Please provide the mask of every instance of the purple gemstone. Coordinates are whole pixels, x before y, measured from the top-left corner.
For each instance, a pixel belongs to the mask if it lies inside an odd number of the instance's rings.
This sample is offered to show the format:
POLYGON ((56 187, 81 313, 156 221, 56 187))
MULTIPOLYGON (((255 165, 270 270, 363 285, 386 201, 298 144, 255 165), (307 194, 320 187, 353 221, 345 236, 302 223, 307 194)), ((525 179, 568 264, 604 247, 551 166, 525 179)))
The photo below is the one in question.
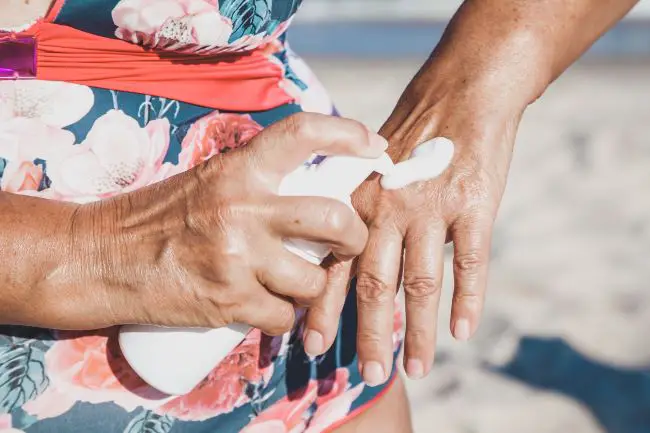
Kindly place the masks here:
POLYGON ((4 33, 0 33, 0 80, 5 79, 32 79, 36 78, 36 41, 34 37, 22 37, 11 34, 4 33))

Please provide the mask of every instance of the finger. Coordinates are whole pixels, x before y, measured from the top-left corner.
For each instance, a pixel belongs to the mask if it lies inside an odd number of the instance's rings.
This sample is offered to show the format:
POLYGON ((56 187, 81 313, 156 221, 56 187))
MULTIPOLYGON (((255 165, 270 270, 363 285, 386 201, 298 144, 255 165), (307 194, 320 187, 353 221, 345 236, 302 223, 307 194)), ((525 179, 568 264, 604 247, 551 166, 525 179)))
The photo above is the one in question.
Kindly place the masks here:
POLYGON ((332 345, 337 335, 340 317, 345 303, 352 271, 352 260, 342 261, 333 258, 325 264, 328 277, 327 284, 322 295, 311 307, 307 313, 305 333, 303 337, 305 352, 311 356, 317 356, 326 352, 332 345))
POLYGON ((405 256, 403 285, 405 297, 406 325, 404 361, 405 370, 410 378, 415 379, 425 376, 429 371, 433 362, 437 332, 437 320, 443 272, 443 264, 444 244, 446 233, 446 225, 440 220, 435 221, 424 221, 410 227, 405 236, 405 256))
POLYGON ((263 262, 256 273, 259 282, 270 291, 281 296, 292 298, 298 305, 308 306, 315 302, 322 294, 327 284, 327 273, 325 269, 304 259, 282 247, 278 246, 278 249, 263 257, 263 262))
POLYGON ((365 382, 372 387, 385 382, 388 378, 392 363, 392 340, 394 304, 397 288, 403 248, 403 236, 395 227, 370 227, 368 247, 359 260, 357 276, 357 293, 358 323, 357 346, 359 356, 360 370, 365 382))
POLYGON ((271 227, 280 236, 287 238, 301 239, 328 245, 336 256, 345 259, 359 255, 365 249, 368 233, 367 228, 359 216, 343 203, 333 199, 318 197, 278 197, 273 199, 273 213, 271 217, 271 227))
POLYGON ((233 319, 235 323, 243 323, 259 329, 264 333, 271 336, 275 336, 282 335, 292 330, 295 322, 295 309, 291 302, 265 290, 261 285, 256 285, 258 286, 251 291, 252 295, 235 310, 233 314, 233 319))
POLYGON ((492 219, 473 215, 456 220, 451 228, 451 233, 454 244, 454 257, 453 261, 454 279, 454 293, 450 326, 454 337, 459 340, 467 340, 473 335, 477 328, 484 301, 487 282, 492 225, 492 219))
POLYGON ((387 141, 382 137, 366 128, 363 124, 353 120, 313 113, 298 113, 268 127, 253 139, 244 150, 256 163, 257 167, 261 170, 283 176, 291 172, 310 158, 313 154, 326 155, 341 155, 358 156, 372 158, 378 157, 388 146, 387 141))

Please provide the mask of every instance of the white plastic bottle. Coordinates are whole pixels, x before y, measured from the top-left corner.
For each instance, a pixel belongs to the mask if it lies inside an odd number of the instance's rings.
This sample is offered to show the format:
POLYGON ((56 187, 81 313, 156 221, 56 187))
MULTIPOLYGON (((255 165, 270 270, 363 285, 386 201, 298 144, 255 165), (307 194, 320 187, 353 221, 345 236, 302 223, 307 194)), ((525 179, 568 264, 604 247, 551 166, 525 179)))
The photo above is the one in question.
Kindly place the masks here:
MULTIPOLYGON (((171 328, 137 325, 126 325, 121 328, 119 338, 120 347, 127 361, 138 375, 151 386, 166 394, 173 395, 182 395, 188 393, 197 385, 244 339, 251 327, 245 325, 235 324, 215 329, 189 328, 171 328)), ((351 194, 372 172, 388 173, 394 166, 388 155, 384 154, 380 157, 375 159, 341 156, 328 157, 318 164, 301 166, 284 178, 279 188, 279 194, 287 196, 319 196, 337 199, 351 206, 351 194)), ((315 264, 320 264, 331 252, 325 245, 298 239, 287 239, 285 243, 286 248, 292 252, 315 264)))
MULTIPOLYGON (((119 338, 120 347, 127 361, 139 376, 151 386, 166 394, 173 395, 183 395, 189 392, 197 385, 243 340, 251 328, 247 325, 235 324, 215 329, 187 328, 167 328, 154 326, 128 325, 121 328, 119 338)), ((319 164, 301 166, 284 178, 279 188, 279 194, 287 196, 319 196, 337 199, 351 206, 351 194, 373 171, 384 175, 381 182, 383 189, 398 189, 415 182, 435 178, 446 169, 451 162, 454 154, 454 143, 445 138, 439 137, 418 145, 407 161, 394 165, 386 153, 375 159, 340 156, 327 157, 319 164)), ((319 264, 331 252, 327 246, 299 239, 289 239, 284 242, 287 249, 315 264, 319 264)))

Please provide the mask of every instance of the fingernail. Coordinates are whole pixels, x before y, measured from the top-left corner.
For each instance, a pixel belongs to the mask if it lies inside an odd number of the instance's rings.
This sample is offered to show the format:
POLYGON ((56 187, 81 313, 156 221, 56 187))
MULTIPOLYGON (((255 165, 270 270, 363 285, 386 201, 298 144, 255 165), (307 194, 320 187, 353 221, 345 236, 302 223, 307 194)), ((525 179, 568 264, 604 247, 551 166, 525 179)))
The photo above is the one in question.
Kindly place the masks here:
POLYGON ((424 375, 424 367, 422 362, 418 359, 408 359, 406 366, 406 372, 410 379, 421 379, 424 375))
POLYGON ((307 330, 305 334, 304 341, 304 347, 305 351, 308 355, 315 356, 322 354, 324 343, 324 339, 321 333, 317 331, 311 330, 307 330))
POLYGON ((467 341, 470 337, 470 327, 468 319, 460 319, 455 322, 453 332, 455 338, 461 341, 467 341))
POLYGON ((381 384, 385 381, 385 373, 383 368, 380 363, 374 361, 370 361, 363 364, 362 373, 363 378, 367 385, 372 387, 377 386, 381 384))
POLYGON ((383 137, 376 133, 372 131, 368 130, 369 144, 371 148, 376 149, 381 149, 381 151, 385 151, 389 145, 388 141, 383 137))

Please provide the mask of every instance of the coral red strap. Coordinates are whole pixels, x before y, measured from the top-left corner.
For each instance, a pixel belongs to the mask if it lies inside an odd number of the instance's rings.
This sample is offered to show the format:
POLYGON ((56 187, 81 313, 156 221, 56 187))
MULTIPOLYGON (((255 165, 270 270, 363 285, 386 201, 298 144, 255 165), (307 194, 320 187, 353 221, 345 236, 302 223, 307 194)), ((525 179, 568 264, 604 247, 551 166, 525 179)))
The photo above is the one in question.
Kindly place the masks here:
POLYGON ((63 81, 114 90, 133 92, 168 98, 217 109, 236 111, 258 111, 273 108, 293 100, 280 86, 283 78, 282 65, 274 63, 260 50, 237 56, 202 56, 156 52, 125 41, 92 35, 67 26, 51 23, 46 18, 18 36, 34 36, 37 41, 37 79, 63 81))

